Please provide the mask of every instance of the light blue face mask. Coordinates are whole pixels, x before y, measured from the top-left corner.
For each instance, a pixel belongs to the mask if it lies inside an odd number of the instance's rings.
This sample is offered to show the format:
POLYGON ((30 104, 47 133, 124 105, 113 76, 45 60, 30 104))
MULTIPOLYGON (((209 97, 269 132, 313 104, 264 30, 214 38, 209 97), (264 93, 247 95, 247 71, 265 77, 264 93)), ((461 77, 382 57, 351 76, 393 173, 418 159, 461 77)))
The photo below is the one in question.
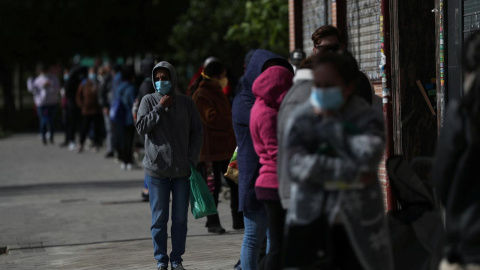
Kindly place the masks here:
POLYGON ((337 86, 333 87, 324 88, 318 87, 312 87, 312 92, 310 98, 310 100, 313 106, 322 110, 338 110, 343 105, 344 101, 341 88, 337 86))
POLYGON ((88 77, 90 80, 95 80, 96 78, 96 74, 94 73, 90 73, 89 72, 88 77))
POLYGON ((67 81, 69 79, 69 75, 68 74, 64 74, 63 77, 64 81, 67 81))
POLYGON ((155 87, 157 92, 163 95, 166 95, 170 93, 171 91, 171 81, 155 81, 155 87))

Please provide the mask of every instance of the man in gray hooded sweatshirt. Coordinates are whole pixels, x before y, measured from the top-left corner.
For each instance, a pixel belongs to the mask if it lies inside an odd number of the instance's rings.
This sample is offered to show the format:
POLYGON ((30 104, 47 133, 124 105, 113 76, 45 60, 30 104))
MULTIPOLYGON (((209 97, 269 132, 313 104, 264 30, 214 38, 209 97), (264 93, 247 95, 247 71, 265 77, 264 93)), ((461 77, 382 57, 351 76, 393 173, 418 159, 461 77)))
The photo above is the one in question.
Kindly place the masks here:
POLYGON ((152 71, 152 80, 156 93, 146 95, 142 100, 138 111, 136 127, 139 133, 145 136, 145 156, 143 162, 145 173, 145 179, 148 184, 152 217, 151 231, 154 245, 154 256, 157 261, 157 269, 166 270, 170 260, 172 269, 183 270, 181 257, 185 252, 190 186, 189 177, 191 173, 190 164, 194 166, 197 164, 203 140, 203 127, 195 104, 191 98, 175 92, 177 77, 174 67, 167 62, 163 61, 155 66, 152 71), (172 224, 171 228, 172 250, 169 257, 167 253, 167 224, 169 216, 169 205, 170 191, 172 195, 172 224))

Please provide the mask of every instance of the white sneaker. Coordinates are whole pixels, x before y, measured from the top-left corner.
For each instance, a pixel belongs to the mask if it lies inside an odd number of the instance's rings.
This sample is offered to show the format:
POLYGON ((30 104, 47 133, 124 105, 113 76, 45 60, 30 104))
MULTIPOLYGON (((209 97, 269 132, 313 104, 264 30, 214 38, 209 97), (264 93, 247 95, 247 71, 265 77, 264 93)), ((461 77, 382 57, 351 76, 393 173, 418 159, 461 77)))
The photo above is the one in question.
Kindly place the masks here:
POLYGON ((75 148, 75 143, 74 142, 70 142, 68 146, 68 150, 71 151, 75 150, 76 146, 75 148))
POLYGON ((130 163, 129 162, 126 166, 126 170, 129 171, 133 170, 132 169, 132 164, 130 163))
POLYGON ((120 167, 122 169, 120 170, 125 170, 127 166, 125 163, 122 163, 120 167))

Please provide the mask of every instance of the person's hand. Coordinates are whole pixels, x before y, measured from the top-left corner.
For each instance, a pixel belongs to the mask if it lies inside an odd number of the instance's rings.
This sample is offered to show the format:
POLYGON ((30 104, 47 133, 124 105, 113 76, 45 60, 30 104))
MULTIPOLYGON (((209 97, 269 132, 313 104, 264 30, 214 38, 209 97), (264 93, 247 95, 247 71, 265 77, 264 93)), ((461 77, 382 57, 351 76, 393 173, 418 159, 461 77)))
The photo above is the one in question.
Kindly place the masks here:
POLYGON ((160 102, 159 102, 162 107, 166 108, 170 107, 173 103, 174 101, 174 97, 169 95, 165 95, 161 98, 160 102))

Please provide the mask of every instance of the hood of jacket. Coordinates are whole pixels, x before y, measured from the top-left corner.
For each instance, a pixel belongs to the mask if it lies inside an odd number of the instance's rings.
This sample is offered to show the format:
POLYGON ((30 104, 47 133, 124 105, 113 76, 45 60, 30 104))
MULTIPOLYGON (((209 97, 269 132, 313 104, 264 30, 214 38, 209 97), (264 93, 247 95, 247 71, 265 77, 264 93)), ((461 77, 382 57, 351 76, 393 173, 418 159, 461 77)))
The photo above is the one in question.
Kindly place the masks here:
POLYGON ((281 56, 270 51, 261 49, 257 49, 253 54, 248 65, 242 80, 243 89, 240 95, 244 103, 250 108, 252 107, 255 101, 255 97, 252 91, 252 87, 254 82, 261 73, 262 73, 264 64, 268 61, 274 59, 278 60, 278 64, 288 69, 293 74, 294 73, 293 68, 289 62, 281 56))
POLYGON ((175 70, 173 66, 169 63, 165 61, 161 61, 154 67, 151 73, 152 84, 155 90, 155 82, 154 75, 156 70, 160 68, 164 68, 169 70, 170 71, 171 79, 171 87, 172 91, 171 92, 172 94, 176 92, 175 91, 177 83, 177 75, 175 70))
POLYGON ((252 89, 253 94, 258 98, 263 99, 267 105, 278 110, 283 99, 285 95, 292 85, 293 73, 285 67, 281 66, 272 66, 267 69, 254 81, 252 89))
POLYGON ((141 73, 144 78, 150 78, 151 76, 152 69, 155 67, 154 60, 152 57, 146 57, 141 61, 140 66, 141 73))

